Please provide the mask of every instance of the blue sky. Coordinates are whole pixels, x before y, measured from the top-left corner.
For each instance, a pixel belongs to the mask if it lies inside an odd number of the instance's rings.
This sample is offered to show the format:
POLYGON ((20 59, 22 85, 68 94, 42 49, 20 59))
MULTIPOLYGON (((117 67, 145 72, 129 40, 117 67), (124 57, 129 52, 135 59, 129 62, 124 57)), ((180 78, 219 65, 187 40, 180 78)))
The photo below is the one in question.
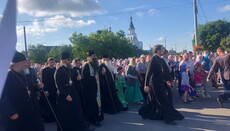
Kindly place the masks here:
MULTIPOLYGON (((176 43, 177 51, 181 51, 184 49, 192 50, 192 41, 194 29, 193 14, 193 0, 64 0, 18 0, 18 6, 17 29, 18 39, 17 48, 19 51, 24 50, 24 40, 22 27, 26 25, 27 33, 27 44, 35 44, 40 43, 46 45, 57 45, 70 44, 68 39, 74 31, 87 35, 100 29, 103 29, 111 27, 113 32, 120 30, 124 30, 127 35, 130 21, 130 16, 132 16, 138 39, 143 42, 144 49, 149 49, 149 47, 159 43, 163 45, 166 37, 167 49, 175 48, 176 43)), ((230 0, 197 0, 198 12, 198 24, 204 24, 207 22, 213 21, 224 18, 230 21, 230 0)), ((6 0, 0 0, 0 17, 1 19, 6 2, 6 0)))

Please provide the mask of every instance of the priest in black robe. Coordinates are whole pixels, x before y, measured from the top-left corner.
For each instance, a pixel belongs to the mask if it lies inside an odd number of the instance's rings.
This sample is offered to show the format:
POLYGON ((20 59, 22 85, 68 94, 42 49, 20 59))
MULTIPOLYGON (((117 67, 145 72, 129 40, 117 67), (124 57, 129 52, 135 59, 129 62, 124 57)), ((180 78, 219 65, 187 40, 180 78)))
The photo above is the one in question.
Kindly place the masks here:
POLYGON ((34 68, 31 68, 31 61, 28 57, 26 60, 27 65, 26 63, 26 66, 29 70, 29 74, 25 76, 29 78, 28 79, 29 82, 32 86, 34 90, 35 91, 38 98, 40 97, 40 91, 37 85, 38 84, 36 71, 35 70, 34 68))
MULTIPOLYGON (((172 107, 173 105, 173 100, 171 88, 172 88, 172 83, 173 79, 171 74, 170 73, 170 68, 164 59, 165 58, 161 58, 160 61, 161 64, 163 69, 165 84, 165 88, 167 92, 166 94, 171 105, 172 107)), ((169 53, 168 52, 166 49, 163 54, 169 53)))
POLYGON ((82 68, 81 70, 82 63, 80 59, 74 59, 72 63, 73 63, 73 70, 72 68, 73 74, 73 81, 74 85, 78 91, 82 106, 84 116, 85 114, 86 107, 85 103, 85 99, 83 90, 84 86, 83 85, 82 78, 81 73, 82 75, 82 68))
MULTIPOLYGON (((35 92, 32 85, 31 84, 26 76, 29 72, 28 68, 26 66, 26 59, 24 55, 18 52, 16 52, 13 58, 11 67, 8 73, 0 101, 0 112, 3 123, 3 125, 5 129, 5 131, 44 131, 44 128, 43 121, 40 115, 41 108, 39 106, 35 92)), ((43 84, 38 84, 38 87, 41 88, 43 87, 43 84)))
POLYGON ((101 93, 100 89, 99 72, 99 67, 98 62, 96 58, 96 54, 92 51, 89 51, 88 54, 88 58, 87 56, 88 61, 84 66, 82 72, 82 77, 84 88, 83 92, 84 92, 85 99, 86 109, 85 111, 87 120, 91 122, 93 124, 97 126, 100 126, 100 120, 101 122, 104 118, 103 113, 101 107, 101 93))
MULTIPOLYGON (((58 68, 55 73, 55 81, 57 85, 58 90, 57 103, 56 110, 58 119, 60 123, 61 127, 63 131, 84 131, 88 130, 87 127, 82 110, 80 99, 77 91, 73 84, 73 79, 72 75, 71 62, 70 56, 68 52, 63 52, 61 58, 61 67, 58 68)), ((58 131, 60 131, 60 127, 58 127, 58 131)))
POLYGON ((40 101, 41 105, 43 108, 45 113, 42 115, 44 115, 43 117, 45 122, 54 122, 55 120, 55 118, 51 109, 51 108, 52 107, 55 112, 56 110, 56 102, 57 88, 55 84, 54 76, 55 70, 56 72, 55 64, 55 60, 52 58, 48 58, 47 62, 48 66, 43 69, 42 72, 42 82, 44 85, 44 93, 43 91, 41 97, 40 101), (48 103, 45 97, 45 96, 47 97, 50 103, 50 105, 48 103), (51 107, 50 106, 51 105, 51 107))
POLYGON ((108 55, 104 55, 103 58, 102 64, 99 67, 100 81, 101 93, 102 109, 104 113, 113 114, 114 114, 123 110, 125 110, 124 109, 121 102, 120 102, 116 93, 117 92, 115 88, 114 77, 114 73, 113 75, 111 64, 109 64, 109 60, 108 55))
POLYGON ((160 120, 164 120, 166 124, 175 125, 175 120, 180 120, 184 119, 183 115, 181 114, 173 107, 168 95, 168 87, 165 86, 170 86, 170 83, 166 81, 164 74, 164 69, 161 60, 160 56, 164 53, 164 49, 162 45, 157 45, 155 46, 154 46, 153 50, 155 54, 151 59, 148 66, 146 76, 145 86, 144 89, 148 94, 148 103, 143 105, 139 110, 139 115, 140 115, 145 119, 160 120))

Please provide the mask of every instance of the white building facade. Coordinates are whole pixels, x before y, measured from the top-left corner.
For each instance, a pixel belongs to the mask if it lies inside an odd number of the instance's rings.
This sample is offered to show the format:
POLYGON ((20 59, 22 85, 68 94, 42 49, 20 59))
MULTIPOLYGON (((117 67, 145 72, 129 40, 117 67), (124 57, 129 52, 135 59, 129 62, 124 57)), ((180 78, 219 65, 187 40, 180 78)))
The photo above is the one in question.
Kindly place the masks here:
POLYGON ((133 45, 137 46, 137 48, 143 50, 143 45, 142 41, 139 41, 137 37, 137 34, 135 32, 135 28, 132 21, 132 17, 130 17, 130 23, 128 31, 129 31, 128 36, 127 36, 130 41, 133 45))

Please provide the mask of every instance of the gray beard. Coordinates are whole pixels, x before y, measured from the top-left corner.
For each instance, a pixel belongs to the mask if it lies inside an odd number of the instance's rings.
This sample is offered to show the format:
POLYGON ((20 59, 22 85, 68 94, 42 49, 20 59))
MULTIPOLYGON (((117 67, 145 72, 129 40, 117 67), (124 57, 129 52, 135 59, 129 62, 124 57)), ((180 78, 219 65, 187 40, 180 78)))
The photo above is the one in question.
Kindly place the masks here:
POLYGON ((30 73, 28 68, 23 68, 20 72, 20 74, 24 75, 28 75, 30 73))

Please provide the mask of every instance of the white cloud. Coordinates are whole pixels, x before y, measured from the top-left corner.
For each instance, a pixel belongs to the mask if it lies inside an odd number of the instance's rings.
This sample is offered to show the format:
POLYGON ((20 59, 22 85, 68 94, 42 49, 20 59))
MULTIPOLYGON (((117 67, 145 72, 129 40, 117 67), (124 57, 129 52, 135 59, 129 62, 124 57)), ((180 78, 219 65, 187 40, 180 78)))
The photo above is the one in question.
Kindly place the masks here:
POLYGON ((149 7, 150 6, 145 5, 143 6, 136 7, 128 8, 123 9, 126 11, 130 11, 137 10, 149 7))
MULTIPOLYGON (((35 36, 44 35, 46 33, 51 32, 55 32, 59 29, 57 28, 45 27, 41 25, 38 21, 34 20, 32 24, 33 25, 30 25, 26 26, 26 34, 34 35, 35 36)), ((23 26, 17 26, 17 34, 19 37, 22 36, 24 32, 23 31, 23 26)))
POLYGON ((135 13, 137 16, 141 17, 145 14, 143 12, 139 11, 135 13))
POLYGON ((154 15, 159 13, 160 11, 156 9, 152 9, 148 10, 148 12, 150 15, 154 15))
POLYGON ((220 11, 223 12, 230 11, 230 5, 226 5, 222 7, 221 6, 220 11))
MULTIPOLYGON (((95 20, 86 20, 88 21, 78 20, 75 21, 71 18, 67 18, 63 16, 59 15, 60 16, 55 16, 47 19, 43 22, 39 22, 36 20, 33 21, 32 25, 30 25, 26 26, 26 33, 32 35, 36 36, 43 35, 46 33, 55 32, 62 28, 79 28, 84 26, 88 26, 96 23, 95 20)), ((17 26, 17 34, 19 37, 23 35, 23 26, 17 26)))
POLYGON ((52 17, 48 19, 44 22, 44 24, 45 26, 59 28, 64 27, 75 28, 73 27, 80 28, 78 27, 88 26, 92 24, 95 24, 96 23, 95 20, 89 20, 85 21, 81 20, 74 21, 73 19, 69 18, 65 18, 64 16, 60 15, 52 17))
MULTIPOLYGON (((145 14, 154 15, 158 14, 160 11, 156 9, 148 9, 150 10, 145 10, 141 11, 141 10, 136 12, 135 15, 140 16, 138 17, 143 17, 145 14)), ((133 9, 134 9, 134 8, 133 7, 133 9)))
POLYGON ((75 17, 87 16, 93 14, 100 14, 101 12, 98 0, 18 0, 18 5, 19 13, 25 13, 34 16, 44 16, 61 15, 65 14, 70 16, 75 17))
POLYGON ((4 15, 0 14, 0 22, 1 20, 3 16, 4 15))
POLYGON ((19 41, 18 43, 17 41, 16 46, 22 46, 22 45, 19 41))
POLYGON ((24 46, 21 42, 17 42, 16 45, 16 49, 19 51, 23 50, 25 47, 24 46))
POLYGON ((162 41, 166 38, 162 37, 158 37, 160 38, 156 38, 156 40, 161 41, 162 41))

